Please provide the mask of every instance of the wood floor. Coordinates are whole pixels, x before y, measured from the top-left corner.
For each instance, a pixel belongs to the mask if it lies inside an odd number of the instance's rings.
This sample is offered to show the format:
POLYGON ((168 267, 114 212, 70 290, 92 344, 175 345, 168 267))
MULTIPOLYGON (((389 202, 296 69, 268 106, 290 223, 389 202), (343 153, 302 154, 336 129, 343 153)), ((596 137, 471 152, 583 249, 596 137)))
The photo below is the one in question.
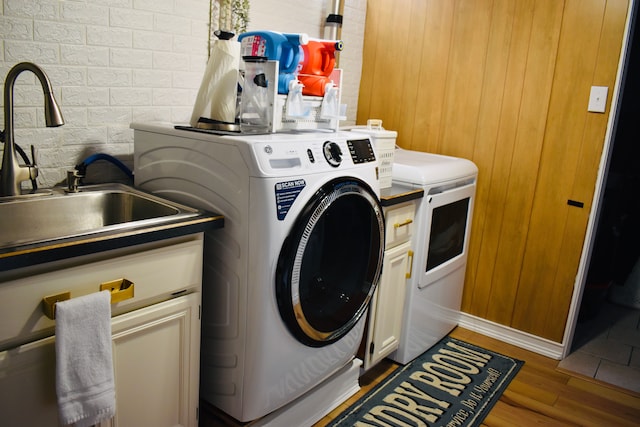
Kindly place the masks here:
MULTIPOLYGON (((537 354, 458 327, 451 333, 453 337, 487 349, 525 361, 525 364, 509 385, 498 402, 484 420, 483 426, 491 427, 512 426, 522 427, 533 426, 583 426, 606 427, 640 426, 640 394, 635 393, 601 383, 592 379, 561 371, 557 367, 558 361, 537 354)), ((360 378, 361 389, 357 394, 313 426, 323 427, 341 412, 380 381, 398 365, 386 359, 360 378)))
MULTIPOLYGON (((491 427, 514 426, 518 427, 539 426, 582 426, 607 427, 640 426, 640 394, 635 393, 599 382, 595 380, 559 370, 557 361, 537 354, 458 327, 450 334, 455 338, 525 361, 523 366, 484 421, 483 426, 491 427)), ((360 378, 361 390, 355 395, 317 423, 312 427, 324 427, 335 417, 388 375, 397 365, 389 360, 385 360, 360 378)), ((251 423, 235 424, 228 418, 204 404, 201 408, 200 427, 227 426, 250 426, 251 423)))

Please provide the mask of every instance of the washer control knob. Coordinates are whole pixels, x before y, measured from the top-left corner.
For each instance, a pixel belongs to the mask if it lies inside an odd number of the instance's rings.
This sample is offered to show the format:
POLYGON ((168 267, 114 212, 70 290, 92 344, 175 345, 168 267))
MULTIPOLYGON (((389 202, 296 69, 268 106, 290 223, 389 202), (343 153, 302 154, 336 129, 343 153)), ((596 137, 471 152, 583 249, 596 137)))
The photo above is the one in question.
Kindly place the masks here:
POLYGON ((330 141, 326 141, 323 146, 323 152, 325 157, 327 161, 331 166, 335 167, 339 166, 342 160, 342 152, 338 144, 330 141))

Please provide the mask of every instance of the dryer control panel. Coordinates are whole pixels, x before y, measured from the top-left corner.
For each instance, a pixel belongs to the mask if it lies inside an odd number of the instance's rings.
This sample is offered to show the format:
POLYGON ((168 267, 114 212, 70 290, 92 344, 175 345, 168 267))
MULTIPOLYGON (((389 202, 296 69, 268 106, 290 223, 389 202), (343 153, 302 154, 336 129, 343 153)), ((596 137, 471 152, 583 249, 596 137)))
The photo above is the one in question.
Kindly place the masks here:
POLYGON ((370 141, 367 137, 363 139, 355 139, 346 141, 354 164, 370 162, 376 161, 376 159, 374 151, 370 141))

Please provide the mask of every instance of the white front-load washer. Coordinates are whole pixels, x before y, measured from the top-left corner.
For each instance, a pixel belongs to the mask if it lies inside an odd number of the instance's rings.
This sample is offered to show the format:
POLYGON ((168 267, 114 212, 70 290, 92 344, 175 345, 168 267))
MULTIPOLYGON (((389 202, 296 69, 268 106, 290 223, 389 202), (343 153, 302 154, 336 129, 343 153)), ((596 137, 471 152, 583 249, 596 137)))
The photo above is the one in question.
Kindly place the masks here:
POLYGON ((424 196, 418 200, 415 218, 416 230, 412 237, 413 265, 411 276, 408 280, 403 320, 398 349, 390 355, 391 359, 404 364, 416 358, 448 334, 459 322, 463 288, 464 284, 478 169, 472 161, 461 158, 395 148, 392 175, 394 184, 424 191, 424 196))
POLYGON ((379 279, 384 245, 384 221, 380 202, 375 156, 370 140, 362 135, 342 132, 225 136, 181 129, 167 124, 133 124, 136 186, 167 198, 224 215, 224 227, 206 234, 203 288, 201 357, 201 397, 240 421, 251 421, 270 413, 305 394, 352 361, 361 341, 368 304, 379 279))

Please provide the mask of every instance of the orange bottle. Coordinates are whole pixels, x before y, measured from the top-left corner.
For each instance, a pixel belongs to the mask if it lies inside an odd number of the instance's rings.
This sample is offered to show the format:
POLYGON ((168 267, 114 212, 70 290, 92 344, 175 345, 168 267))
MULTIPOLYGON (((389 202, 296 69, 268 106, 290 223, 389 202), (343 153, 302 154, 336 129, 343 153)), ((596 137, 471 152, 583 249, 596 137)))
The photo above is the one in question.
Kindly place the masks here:
POLYGON ((310 39, 306 45, 302 45, 303 57, 298 75, 298 78, 304 86, 302 91, 304 95, 320 96, 324 96, 326 84, 332 83, 330 76, 334 68, 336 59, 335 52, 343 50, 343 42, 339 40, 326 40, 310 39))

